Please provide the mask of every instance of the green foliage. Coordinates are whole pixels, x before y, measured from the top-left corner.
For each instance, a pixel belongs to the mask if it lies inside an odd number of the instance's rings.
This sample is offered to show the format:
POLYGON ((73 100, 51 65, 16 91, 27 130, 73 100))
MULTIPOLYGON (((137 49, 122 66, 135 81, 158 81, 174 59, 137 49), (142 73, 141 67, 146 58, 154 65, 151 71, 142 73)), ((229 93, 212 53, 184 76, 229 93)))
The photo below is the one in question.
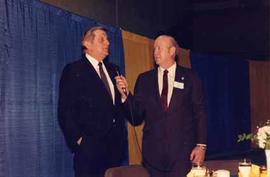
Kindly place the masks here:
POLYGON ((257 133, 255 134, 251 133, 247 134, 245 133, 238 135, 238 139, 237 142, 240 142, 248 140, 255 144, 260 148, 265 149, 269 149, 270 151, 270 120, 269 120, 262 126, 257 126, 257 133))
POLYGON ((255 142, 256 140, 256 135, 255 135, 251 133, 248 134, 244 133, 239 135, 238 136, 238 140, 237 141, 238 143, 241 142, 248 140, 252 141, 250 142, 255 142))

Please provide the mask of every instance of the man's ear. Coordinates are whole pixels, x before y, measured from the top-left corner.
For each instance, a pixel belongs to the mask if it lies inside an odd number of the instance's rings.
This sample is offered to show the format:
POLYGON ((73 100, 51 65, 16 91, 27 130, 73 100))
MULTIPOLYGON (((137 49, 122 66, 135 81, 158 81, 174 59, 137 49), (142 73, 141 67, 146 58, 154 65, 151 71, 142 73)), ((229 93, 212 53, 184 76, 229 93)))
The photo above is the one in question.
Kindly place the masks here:
POLYGON ((176 53, 176 48, 177 47, 173 46, 169 48, 171 49, 169 51, 171 56, 174 56, 176 53))
POLYGON ((88 40, 84 40, 82 43, 83 46, 88 49, 90 48, 91 42, 88 40))

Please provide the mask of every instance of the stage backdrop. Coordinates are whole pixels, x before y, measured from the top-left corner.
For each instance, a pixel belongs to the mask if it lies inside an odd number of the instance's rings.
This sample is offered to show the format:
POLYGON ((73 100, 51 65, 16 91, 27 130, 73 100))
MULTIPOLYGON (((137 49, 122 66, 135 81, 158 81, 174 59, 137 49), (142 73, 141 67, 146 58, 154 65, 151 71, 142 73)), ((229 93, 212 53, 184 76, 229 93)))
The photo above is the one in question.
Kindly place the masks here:
POLYGON ((229 58, 220 56, 201 54, 192 52, 190 53, 192 69, 196 71, 202 80, 207 94, 209 109, 208 132, 208 151, 207 149, 208 158, 220 158, 237 154, 241 154, 249 149, 249 143, 237 143, 238 135, 244 132, 250 132, 250 103, 249 80, 249 61, 238 58, 229 58))
MULTIPOLYGON (((65 64, 81 57, 80 39, 87 26, 102 25, 95 21, 81 17, 37 1, 27 0, 1 0, 0 3, 0 176, 7 177, 73 177, 72 161, 72 157, 66 146, 57 121, 57 112, 58 84, 61 72, 65 64)), ((124 71, 123 47, 120 30, 106 25, 109 31, 111 57, 108 59, 119 66, 123 74, 124 71)))

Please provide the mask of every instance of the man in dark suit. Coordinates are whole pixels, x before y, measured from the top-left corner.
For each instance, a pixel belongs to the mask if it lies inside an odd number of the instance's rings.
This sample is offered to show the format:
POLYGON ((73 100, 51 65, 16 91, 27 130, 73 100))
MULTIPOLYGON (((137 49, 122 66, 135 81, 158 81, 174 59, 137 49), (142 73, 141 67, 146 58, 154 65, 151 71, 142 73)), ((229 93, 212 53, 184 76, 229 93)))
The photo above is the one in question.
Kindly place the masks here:
POLYGON ((117 87, 121 95, 124 105, 126 114, 132 124, 137 125, 145 122, 143 133, 143 140, 142 149, 144 166, 148 169, 152 177, 185 177, 191 167, 191 161, 194 163, 202 163, 204 159, 206 147, 206 127, 207 117, 206 102, 201 83, 195 73, 189 69, 184 68, 177 65, 175 60, 178 46, 175 40, 171 36, 163 35, 157 38, 154 43, 154 54, 155 62, 159 67, 139 75, 135 85, 134 95, 125 92, 128 85, 126 79, 122 76, 116 76, 117 87))
POLYGON ((82 59, 69 64, 64 68, 60 82, 60 89, 58 111, 59 123, 68 146, 74 154, 74 168, 76 177, 103 177, 106 169, 112 167, 121 165, 125 151, 124 147, 125 137, 125 122, 120 110, 120 106, 121 102, 119 93, 115 86, 116 66, 105 62, 104 60, 109 53, 109 43, 105 27, 95 27, 88 30, 85 34, 82 40, 82 45, 84 49, 84 54, 82 59))

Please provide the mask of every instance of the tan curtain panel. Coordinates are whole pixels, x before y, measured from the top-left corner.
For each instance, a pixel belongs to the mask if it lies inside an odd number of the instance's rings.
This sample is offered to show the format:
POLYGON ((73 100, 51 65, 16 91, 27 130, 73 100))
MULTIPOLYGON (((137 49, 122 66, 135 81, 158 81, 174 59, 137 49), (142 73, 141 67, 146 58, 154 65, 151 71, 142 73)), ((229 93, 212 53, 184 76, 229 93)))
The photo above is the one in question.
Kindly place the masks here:
POLYGON ((188 49, 179 48, 178 51, 179 58, 178 63, 179 65, 187 68, 191 68, 190 54, 190 50, 188 49))
POLYGON ((251 107, 250 111, 251 119, 251 126, 252 132, 256 133, 256 126, 261 125, 267 121, 265 120, 270 120, 270 62, 268 61, 249 61, 249 66, 250 88, 250 103, 251 107))
MULTIPOLYGON (((131 33, 126 31, 122 31, 122 35, 124 48, 125 63, 125 67, 126 77, 129 84, 129 90, 133 93, 134 86, 138 75, 141 73, 153 68, 153 40, 151 40, 142 36, 131 33)), ((141 153, 142 133, 143 125, 139 126, 135 128, 129 124, 128 127, 128 131, 129 153, 129 164, 141 164, 141 153), (137 148, 139 144, 140 148, 137 148), (135 133, 136 130, 136 135, 135 133)))

